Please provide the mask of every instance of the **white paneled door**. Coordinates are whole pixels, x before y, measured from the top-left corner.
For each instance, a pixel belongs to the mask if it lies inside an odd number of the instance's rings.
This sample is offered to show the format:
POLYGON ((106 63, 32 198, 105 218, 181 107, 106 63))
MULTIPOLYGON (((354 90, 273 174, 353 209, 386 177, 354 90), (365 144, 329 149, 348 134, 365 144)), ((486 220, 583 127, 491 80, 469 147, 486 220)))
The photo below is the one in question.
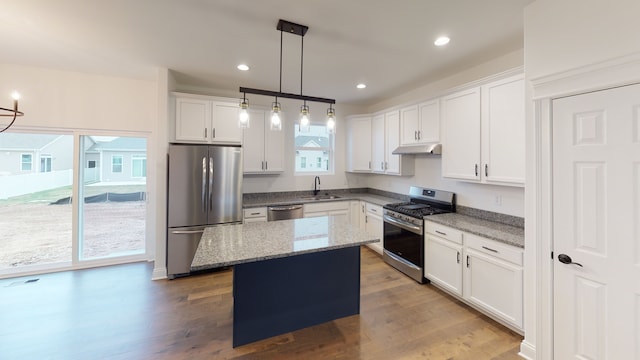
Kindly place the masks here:
POLYGON ((640 124, 640 84, 553 100, 553 164, 554 334, 554 359, 640 359, 640 124))

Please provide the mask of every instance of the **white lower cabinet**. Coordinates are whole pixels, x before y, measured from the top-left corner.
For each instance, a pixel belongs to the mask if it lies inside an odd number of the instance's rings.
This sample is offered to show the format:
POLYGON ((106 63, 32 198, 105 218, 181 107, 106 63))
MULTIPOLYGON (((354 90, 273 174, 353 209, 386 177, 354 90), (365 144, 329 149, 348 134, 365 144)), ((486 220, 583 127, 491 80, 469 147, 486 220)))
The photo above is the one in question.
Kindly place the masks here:
POLYGON ((469 302, 507 322, 521 329, 523 325, 523 269, 522 264, 523 258, 521 250, 470 234, 465 234, 465 251, 464 298, 469 302))
POLYGON ((424 267, 425 277, 435 283, 452 293, 459 296, 463 296, 463 278, 462 274, 463 268, 463 257, 462 234, 460 231, 443 226, 431 223, 425 223, 425 265, 424 267))
POLYGON ((267 207, 261 207, 259 208, 248 208, 243 210, 243 223, 260 222, 267 222, 267 207))
POLYGON ((424 275, 435 285, 460 298, 474 307, 515 330, 523 331, 523 253, 522 249, 427 221, 425 221, 425 258, 424 275))
POLYGON ((333 201, 329 202, 312 203, 304 204, 304 217, 306 218, 310 217, 329 216, 335 216, 341 221, 349 222, 350 202, 346 201, 333 201))
POLYGON ((370 248, 381 254, 383 253, 383 235, 384 231, 383 227, 382 210, 381 206, 365 202, 365 231, 371 235, 373 235, 379 238, 380 242, 368 244, 370 248))
POLYGON ((349 202, 349 220, 350 224, 359 227, 360 217, 360 201, 355 201, 355 200, 349 202))

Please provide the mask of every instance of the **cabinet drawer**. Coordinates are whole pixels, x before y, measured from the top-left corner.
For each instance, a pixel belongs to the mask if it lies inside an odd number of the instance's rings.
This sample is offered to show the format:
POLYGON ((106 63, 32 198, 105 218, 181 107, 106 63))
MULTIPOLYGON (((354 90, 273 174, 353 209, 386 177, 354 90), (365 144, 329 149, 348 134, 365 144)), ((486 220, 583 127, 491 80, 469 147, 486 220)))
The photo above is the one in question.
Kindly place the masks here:
POLYGON ((458 230, 442 225, 427 221, 425 221, 425 231, 430 234, 440 237, 461 245, 463 244, 462 232, 458 230))
POLYGON ((348 212, 349 206, 349 201, 330 201, 328 202, 312 203, 304 204, 304 210, 305 214, 309 213, 318 212, 323 212, 336 211, 343 210, 348 212))
POLYGON ((246 218, 267 217, 267 209, 266 207, 263 207, 259 208, 248 208, 243 210, 244 212, 244 218, 246 218))
POLYGON ((365 211, 372 213, 382 216, 382 208, 381 206, 369 203, 366 203, 365 209, 367 210, 365 211))
POLYGON ((465 234, 465 245, 469 248, 477 251, 500 259, 521 266, 523 265, 523 250, 519 248, 481 237, 471 234, 465 234))

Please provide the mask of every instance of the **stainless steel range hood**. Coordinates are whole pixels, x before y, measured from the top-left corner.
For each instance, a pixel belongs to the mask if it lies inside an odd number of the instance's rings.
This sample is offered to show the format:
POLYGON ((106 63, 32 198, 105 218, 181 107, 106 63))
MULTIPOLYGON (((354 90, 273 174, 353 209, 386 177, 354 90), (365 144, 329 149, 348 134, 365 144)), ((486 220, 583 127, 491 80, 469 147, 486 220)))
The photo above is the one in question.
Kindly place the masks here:
POLYGON ((428 144, 418 145, 405 146, 401 146, 395 149, 391 154, 402 155, 425 154, 440 155, 442 150, 442 145, 439 143, 432 143, 428 144))

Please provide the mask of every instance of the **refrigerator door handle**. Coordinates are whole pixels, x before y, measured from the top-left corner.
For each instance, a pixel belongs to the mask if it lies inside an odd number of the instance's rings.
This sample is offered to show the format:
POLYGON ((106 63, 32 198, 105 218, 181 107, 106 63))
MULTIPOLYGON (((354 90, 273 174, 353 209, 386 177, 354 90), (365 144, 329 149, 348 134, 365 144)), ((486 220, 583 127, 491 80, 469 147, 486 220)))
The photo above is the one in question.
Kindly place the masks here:
POLYGON ((204 231, 204 229, 200 230, 177 230, 170 232, 173 234, 194 234, 203 233, 204 231))
POLYGON ((209 157, 209 210, 212 211, 213 209, 213 188, 214 168, 214 164, 213 157, 209 157))
POLYGON ((207 170, 206 157, 202 157, 202 182, 201 197, 201 201, 203 210, 206 214, 207 208, 206 185, 207 175, 207 170))

